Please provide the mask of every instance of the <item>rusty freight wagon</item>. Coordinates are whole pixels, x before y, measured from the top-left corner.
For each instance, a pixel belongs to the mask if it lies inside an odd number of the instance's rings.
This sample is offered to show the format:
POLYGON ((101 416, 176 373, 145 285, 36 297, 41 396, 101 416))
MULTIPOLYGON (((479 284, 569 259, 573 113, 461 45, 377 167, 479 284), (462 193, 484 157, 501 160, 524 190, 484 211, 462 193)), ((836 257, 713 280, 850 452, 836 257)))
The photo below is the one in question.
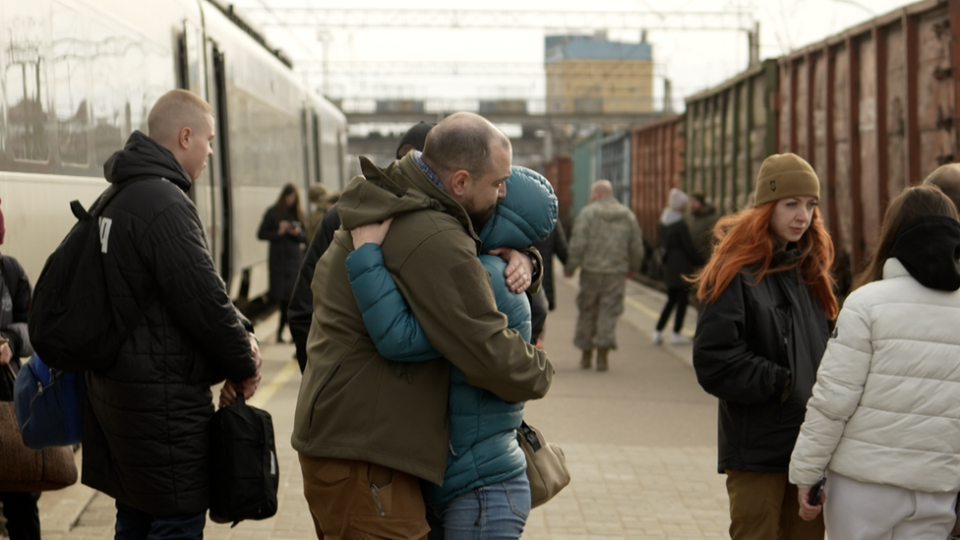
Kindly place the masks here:
POLYGON ((773 106, 777 82, 777 60, 766 60, 712 89, 686 98, 684 174, 683 188, 687 193, 703 192, 721 214, 733 213, 748 206, 759 166, 766 157, 775 151, 777 116, 773 106))
MULTIPOLYGON (((676 115, 642 127, 632 129, 632 188, 630 206, 634 213, 642 230, 645 244, 648 248, 659 245, 658 229, 657 224, 661 213, 668 203, 668 191, 674 187, 681 188, 684 169, 684 115, 676 115)), ((654 250, 648 249, 648 254, 654 250)))
POLYGON ((775 105, 779 110, 778 152, 792 151, 806 158, 815 168, 822 182, 821 208, 838 252, 841 286, 848 284, 851 274, 861 267, 878 240, 880 224, 887 201, 906 186, 915 185, 940 165, 958 160, 956 121, 959 97, 954 80, 960 73, 960 0, 929 1, 912 4, 778 59, 779 90, 775 105))
POLYGON ((832 236, 837 253, 837 274, 841 291, 847 291, 851 279, 876 244, 883 213, 888 200, 906 186, 918 184, 939 165, 960 159, 955 122, 958 100, 953 74, 960 74, 960 0, 932 0, 912 4, 779 58, 765 61, 710 90, 687 98, 683 187, 688 192, 702 191, 724 215, 747 207, 761 161, 774 152, 795 152, 809 161, 821 179, 821 213, 832 236))

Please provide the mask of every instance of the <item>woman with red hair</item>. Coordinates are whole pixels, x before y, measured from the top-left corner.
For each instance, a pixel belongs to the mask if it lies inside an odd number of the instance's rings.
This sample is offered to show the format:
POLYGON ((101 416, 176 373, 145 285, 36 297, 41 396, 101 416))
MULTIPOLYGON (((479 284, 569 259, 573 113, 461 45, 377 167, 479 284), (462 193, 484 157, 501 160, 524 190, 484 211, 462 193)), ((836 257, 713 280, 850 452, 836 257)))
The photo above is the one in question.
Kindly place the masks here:
POLYGON ((770 156, 762 163, 757 180, 754 207, 721 219, 715 227, 715 253, 695 281, 702 304, 694 341, 693 362, 700 385, 719 400, 718 472, 726 474, 731 516, 730 539, 823 539, 823 518, 808 522, 800 519, 796 487, 788 484, 788 466, 830 331, 830 322, 838 313, 830 269, 833 259, 833 248, 818 211, 819 181, 812 167, 800 157, 789 153, 770 156))

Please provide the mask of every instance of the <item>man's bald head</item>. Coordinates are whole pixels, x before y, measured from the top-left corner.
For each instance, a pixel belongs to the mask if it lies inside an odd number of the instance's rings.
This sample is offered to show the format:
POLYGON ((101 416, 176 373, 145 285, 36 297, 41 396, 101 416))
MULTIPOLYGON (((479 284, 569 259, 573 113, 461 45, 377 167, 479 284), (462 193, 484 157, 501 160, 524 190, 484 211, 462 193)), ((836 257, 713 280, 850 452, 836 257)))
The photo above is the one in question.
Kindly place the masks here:
POLYGON ((474 113, 461 112, 450 115, 431 129, 427 135, 422 156, 424 162, 445 181, 456 171, 465 170, 473 177, 481 177, 491 164, 491 146, 497 144, 512 153, 511 143, 505 135, 486 119, 474 113))
POLYGON ((611 183, 607 180, 598 180, 591 185, 591 201, 607 198, 613 196, 613 188, 611 183))
POLYGON ((180 89, 165 93, 155 104, 148 115, 148 136, 158 144, 171 152, 176 160, 194 181, 200 176, 207 164, 208 158, 213 156, 211 144, 215 136, 215 127, 211 106, 194 94, 180 89))
POLYGON ((960 210, 960 164, 956 163, 952 163, 939 167, 924 180, 924 184, 937 186, 960 210))
POLYGON ((213 116, 213 111, 210 105, 196 95, 185 90, 177 89, 168 92, 159 98, 148 115, 148 134, 150 138, 164 146, 175 144, 180 131, 185 127, 195 131, 199 130, 207 120, 207 116, 213 116))

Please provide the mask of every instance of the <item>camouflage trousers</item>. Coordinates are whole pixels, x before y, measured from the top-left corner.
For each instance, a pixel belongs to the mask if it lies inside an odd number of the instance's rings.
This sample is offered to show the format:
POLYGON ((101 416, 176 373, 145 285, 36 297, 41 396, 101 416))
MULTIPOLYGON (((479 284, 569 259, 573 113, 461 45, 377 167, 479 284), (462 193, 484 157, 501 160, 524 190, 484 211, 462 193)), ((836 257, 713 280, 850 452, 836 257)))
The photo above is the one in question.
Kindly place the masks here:
POLYGON ((595 273, 580 271, 580 289, 577 298, 579 312, 574 340, 575 346, 585 351, 597 348, 616 349, 616 339, 615 332, 617 320, 624 310, 624 299, 626 278, 623 273, 595 273))

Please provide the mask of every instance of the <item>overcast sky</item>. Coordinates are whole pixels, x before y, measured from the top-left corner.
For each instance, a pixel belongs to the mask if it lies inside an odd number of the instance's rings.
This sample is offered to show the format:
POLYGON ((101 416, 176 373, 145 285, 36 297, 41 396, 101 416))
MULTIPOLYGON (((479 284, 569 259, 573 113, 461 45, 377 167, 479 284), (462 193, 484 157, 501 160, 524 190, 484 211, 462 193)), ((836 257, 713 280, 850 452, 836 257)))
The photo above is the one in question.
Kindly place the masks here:
MULTIPOLYGON (((544 34, 581 33, 577 28, 526 29, 372 28, 286 28, 269 24, 277 21, 265 8, 301 7, 344 8, 347 2, 324 0, 232 0, 239 9, 248 13, 250 19, 261 26, 270 43, 286 52, 313 88, 322 89, 325 44, 329 72, 351 65, 357 67, 370 66, 372 74, 341 76, 331 73, 325 89, 333 97, 363 99, 384 98, 462 100, 510 98, 543 99, 545 91, 542 66, 544 34), (411 70, 437 64, 458 64, 469 70, 477 64, 504 63, 504 72, 478 76, 382 74, 372 66, 377 63, 409 63, 411 70), (517 68, 526 65, 536 68, 517 74, 517 68)), ((745 11, 761 24, 761 58, 772 58, 828 37, 852 26, 906 5, 902 0, 595 0, 488 0, 484 2, 417 0, 350 0, 350 9, 381 9, 388 12, 444 10, 607 11, 698 12, 745 11)), ((647 27, 647 40, 652 44, 655 67, 654 89, 658 109, 662 106, 663 78, 672 79, 674 109, 683 110, 683 97, 709 88, 742 71, 748 63, 748 38, 744 31, 694 31, 664 30, 647 27)), ((610 30, 608 38, 632 43, 640 40, 640 29, 626 31, 610 30)))

